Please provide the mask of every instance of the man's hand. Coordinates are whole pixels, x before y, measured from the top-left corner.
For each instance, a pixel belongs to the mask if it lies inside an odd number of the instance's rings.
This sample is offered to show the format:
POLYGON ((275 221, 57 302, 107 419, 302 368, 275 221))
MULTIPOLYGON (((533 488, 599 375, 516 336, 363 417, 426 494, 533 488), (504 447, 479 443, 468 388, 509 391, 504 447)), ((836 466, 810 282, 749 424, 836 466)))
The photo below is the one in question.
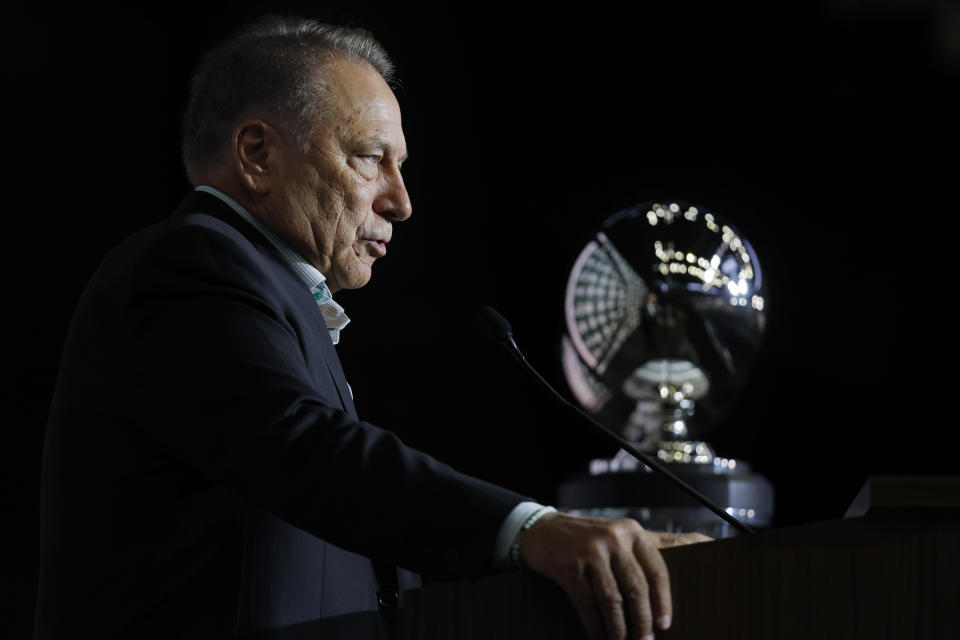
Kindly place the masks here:
POLYGON ((529 529, 521 532, 517 539, 522 560, 530 569, 553 580, 561 586, 574 605, 591 640, 652 639, 655 628, 668 629, 673 615, 668 570, 657 548, 710 540, 700 534, 672 534, 647 532, 636 520, 628 519, 589 518, 556 513, 544 516, 529 529))

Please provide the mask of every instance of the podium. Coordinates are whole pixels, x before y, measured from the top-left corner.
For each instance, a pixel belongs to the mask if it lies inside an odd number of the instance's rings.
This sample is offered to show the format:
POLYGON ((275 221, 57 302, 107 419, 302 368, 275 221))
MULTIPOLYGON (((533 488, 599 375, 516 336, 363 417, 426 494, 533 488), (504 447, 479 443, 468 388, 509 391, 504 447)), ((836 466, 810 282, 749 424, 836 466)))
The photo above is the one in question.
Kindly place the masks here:
MULTIPOLYGON (((843 520, 823 522, 662 550, 670 571, 674 608, 673 628, 656 634, 658 639, 819 640, 871 638, 933 640, 960 639, 960 477, 871 477, 843 520)), ((583 640, 587 637, 564 593, 557 586, 526 570, 467 581, 435 584, 407 592, 400 620, 400 640, 530 640, 540 638, 583 640)))

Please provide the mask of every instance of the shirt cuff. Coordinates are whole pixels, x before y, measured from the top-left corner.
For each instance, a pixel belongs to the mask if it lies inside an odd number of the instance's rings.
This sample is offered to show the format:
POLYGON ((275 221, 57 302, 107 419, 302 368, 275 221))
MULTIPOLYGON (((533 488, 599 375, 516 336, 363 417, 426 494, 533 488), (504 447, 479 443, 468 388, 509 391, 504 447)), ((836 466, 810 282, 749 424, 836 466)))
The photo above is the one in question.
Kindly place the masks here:
POLYGON ((557 511, 555 508, 530 501, 518 503, 504 520, 495 539, 494 556, 494 568, 500 570, 508 570, 519 567, 511 551, 518 535, 529 522, 535 521, 544 514, 557 511))

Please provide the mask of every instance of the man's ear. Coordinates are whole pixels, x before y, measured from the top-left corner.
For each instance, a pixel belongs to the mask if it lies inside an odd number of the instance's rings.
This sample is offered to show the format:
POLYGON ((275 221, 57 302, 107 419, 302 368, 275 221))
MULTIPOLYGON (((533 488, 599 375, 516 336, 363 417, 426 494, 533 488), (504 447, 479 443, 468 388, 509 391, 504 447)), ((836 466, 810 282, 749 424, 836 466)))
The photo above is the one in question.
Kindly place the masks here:
POLYGON ((277 172, 281 151, 278 145, 281 141, 277 131, 264 121, 257 119, 250 119, 241 123, 235 128, 232 139, 232 150, 233 162, 240 181, 251 193, 263 196, 269 193, 271 183, 277 172))

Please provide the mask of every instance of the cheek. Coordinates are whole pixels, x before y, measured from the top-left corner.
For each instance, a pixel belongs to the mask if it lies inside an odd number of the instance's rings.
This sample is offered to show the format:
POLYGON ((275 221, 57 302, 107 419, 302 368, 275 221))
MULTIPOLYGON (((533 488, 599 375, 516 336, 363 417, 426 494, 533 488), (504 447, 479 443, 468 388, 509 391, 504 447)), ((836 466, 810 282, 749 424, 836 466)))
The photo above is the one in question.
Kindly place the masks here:
POLYGON ((341 229, 344 218, 344 190, 335 183, 321 181, 303 194, 309 208, 309 216, 319 244, 328 247, 337 243, 342 236, 341 229))
POLYGON ((342 205, 341 228, 342 236, 354 239, 358 239, 362 236, 365 226, 369 223, 369 219, 372 215, 372 207, 373 199, 365 188, 350 190, 343 194, 342 205))

